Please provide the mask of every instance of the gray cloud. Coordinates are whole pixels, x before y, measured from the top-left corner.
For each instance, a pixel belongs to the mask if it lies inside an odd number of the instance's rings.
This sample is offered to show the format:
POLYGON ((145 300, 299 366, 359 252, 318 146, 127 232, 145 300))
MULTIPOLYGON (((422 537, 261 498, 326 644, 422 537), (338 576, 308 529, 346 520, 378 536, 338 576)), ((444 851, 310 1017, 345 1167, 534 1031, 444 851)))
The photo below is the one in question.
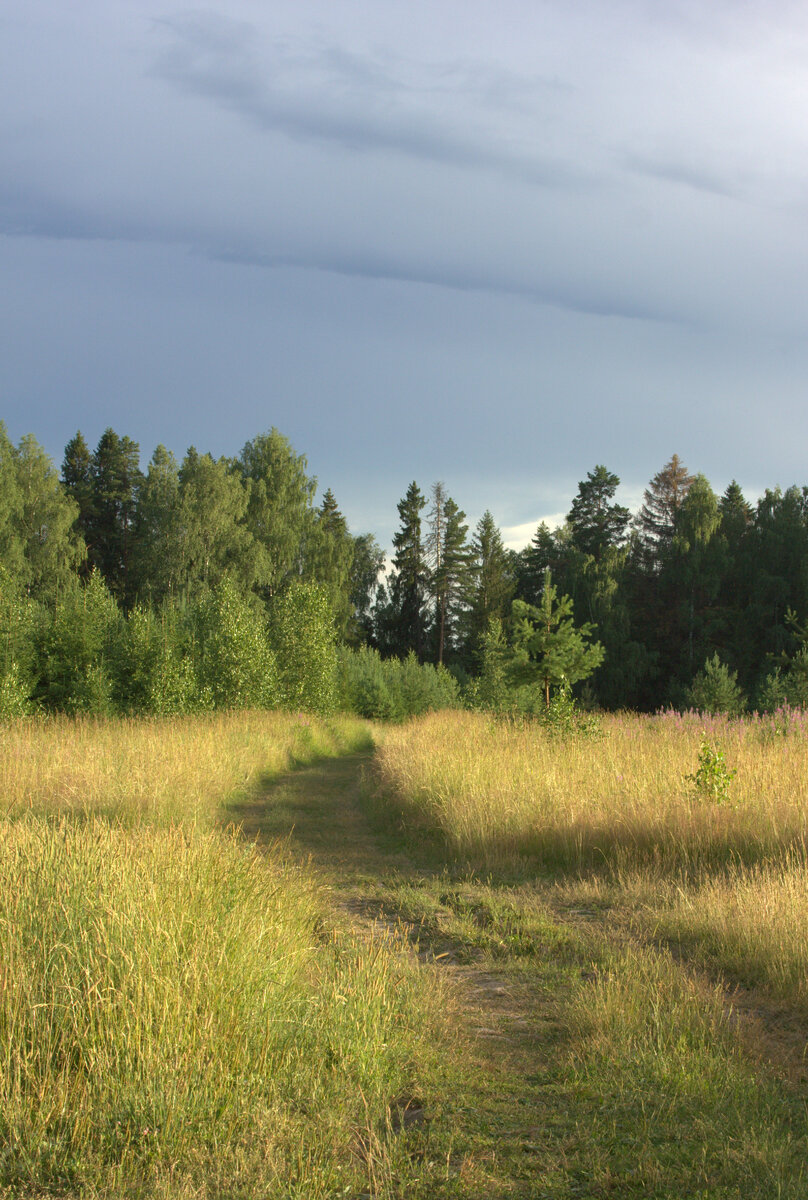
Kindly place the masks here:
POLYGON ((406 263, 390 258, 373 257, 359 252, 343 256, 335 255, 311 257, 284 254, 270 255, 232 251, 211 251, 211 256, 221 261, 271 268, 290 267, 318 270, 349 277, 429 285, 464 292, 474 292, 513 297, 588 316, 682 324, 681 315, 622 295, 617 291, 600 290, 593 284, 576 287, 520 281, 503 276, 497 277, 435 264, 420 264, 411 260, 406 263))
POLYGON ((324 250, 293 253, 262 249, 258 243, 234 245, 232 238, 213 239, 209 231, 153 224, 83 207, 32 189, 0 187, 0 232, 10 236, 66 240, 172 244, 220 262, 267 269, 294 268, 318 271, 354 278, 433 286, 449 290, 507 296, 583 315, 633 320, 682 323, 682 316, 673 309, 654 305, 620 287, 597 286, 592 280, 561 283, 538 278, 520 279, 502 269, 495 273, 471 266, 464 268, 432 260, 425 263, 415 251, 403 256, 375 254, 361 247, 342 253, 324 250))
POLYGON ((487 117, 495 110, 519 111, 532 117, 533 137, 540 126, 539 95, 565 91, 559 80, 524 80, 500 71, 460 63, 417 67, 387 56, 374 59, 345 51, 339 46, 310 43, 303 48, 279 39, 260 41, 253 26, 205 13, 160 22, 171 41, 159 56, 152 74, 187 92, 210 100, 244 117, 265 131, 279 132, 295 140, 329 143, 356 152, 390 152, 453 167, 493 170, 519 182, 551 188, 577 187, 593 179, 592 173, 559 156, 540 153, 530 146, 509 147, 501 129, 487 117), (452 109, 460 108, 463 118, 453 117, 452 109))
POLYGON ((702 167, 672 160, 656 160, 638 155, 627 155, 623 161, 627 169, 639 175, 686 186, 697 191, 728 198, 739 198, 740 190, 737 184, 728 182, 716 173, 702 167))

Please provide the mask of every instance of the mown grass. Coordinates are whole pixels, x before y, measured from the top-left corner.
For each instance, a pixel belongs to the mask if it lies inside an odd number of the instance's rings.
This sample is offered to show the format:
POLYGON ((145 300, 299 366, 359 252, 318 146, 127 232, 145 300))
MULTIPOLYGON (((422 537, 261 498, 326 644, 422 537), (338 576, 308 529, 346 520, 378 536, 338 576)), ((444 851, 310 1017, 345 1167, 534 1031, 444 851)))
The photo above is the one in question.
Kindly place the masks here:
POLYGON ((433 1168, 412 1155, 420 1134, 399 1132, 398 1109, 435 1102, 440 1077, 434 1045, 446 1043, 445 1001, 438 982, 422 974, 393 938, 370 942, 334 925, 321 884, 281 842, 259 847, 214 826, 217 806, 289 764, 368 744, 368 727, 360 722, 325 722, 247 714, 178 722, 56 722, 3 729, 7 818, 0 823, 0 1193, 9 1196, 314 1197, 389 1193, 403 1178, 414 1196, 433 1168))

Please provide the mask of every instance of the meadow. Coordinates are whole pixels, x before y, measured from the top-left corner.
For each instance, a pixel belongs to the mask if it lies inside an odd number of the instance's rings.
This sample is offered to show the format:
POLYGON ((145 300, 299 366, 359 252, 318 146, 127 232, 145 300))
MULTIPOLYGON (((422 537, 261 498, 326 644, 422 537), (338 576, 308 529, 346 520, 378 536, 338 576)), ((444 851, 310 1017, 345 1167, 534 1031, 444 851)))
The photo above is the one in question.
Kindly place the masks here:
POLYGON ((370 942, 334 918, 320 880, 280 841, 252 845, 227 825, 227 807, 257 791, 283 770, 368 747, 370 733, 362 721, 273 714, 221 714, 165 721, 31 720, 2 727, 2 819, 0 823, 0 1194, 10 1196, 260 1196, 313 1197, 377 1192, 392 1172, 401 1139, 391 1136, 398 1106, 435 1088, 432 1047, 443 1021, 437 985, 418 971, 392 938, 370 942))
POLYGON ((155 720, 28 719, 2 726, 0 845, 0 1197, 373 1200, 571 1200, 579 1196, 803 1198, 808 1188, 806 1021, 808 1017, 808 737, 800 711, 741 721, 676 714, 607 717, 585 736, 454 709, 384 726, 350 718, 250 712, 155 720))
POLYGON ((410 726, 389 731, 374 760, 379 792, 396 804, 404 822, 440 838, 450 855, 482 870, 520 877, 538 874, 555 880, 555 895, 577 896, 581 903, 633 912, 633 920, 690 946, 704 960, 726 969, 736 978, 808 1010, 808 728, 801 710, 742 720, 693 714, 623 715, 603 718, 600 737, 554 737, 533 723, 495 723, 476 714, 437 714, 410 726), (719 753, 723 787, 711 795, 709 781, 696 779, 705 749, 719 753))

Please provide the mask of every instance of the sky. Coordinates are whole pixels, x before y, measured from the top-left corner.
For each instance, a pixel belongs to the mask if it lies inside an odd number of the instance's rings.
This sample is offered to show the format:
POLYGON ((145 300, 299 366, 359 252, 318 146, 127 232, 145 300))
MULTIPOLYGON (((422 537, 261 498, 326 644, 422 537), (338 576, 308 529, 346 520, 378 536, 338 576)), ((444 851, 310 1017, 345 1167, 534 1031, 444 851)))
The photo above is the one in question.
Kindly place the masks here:
POLYGON ((601 462, 622 479, 617 499, 636 509, 649 480, 675 453, 719 492, 735 477, 751 499, 768 487, 808 483, 808 5, 777 0, 384 0, 216 0, 200 7, 162 0, 6 0, 0 7, 0 413, 14 442, 31 431, 57 463, 78 428, 93 447, 108 426, 139 441, 144 467, 157 444, 235 456, 249 439, 276 426, 337 498, 354 532, 372 531, 387 546, 398 521, 396 505, 413 479, 426 491, 439 479, 474 524, 489 508, 512 546, 525 544, 541 519, 562 519, 585 475, 601 462))

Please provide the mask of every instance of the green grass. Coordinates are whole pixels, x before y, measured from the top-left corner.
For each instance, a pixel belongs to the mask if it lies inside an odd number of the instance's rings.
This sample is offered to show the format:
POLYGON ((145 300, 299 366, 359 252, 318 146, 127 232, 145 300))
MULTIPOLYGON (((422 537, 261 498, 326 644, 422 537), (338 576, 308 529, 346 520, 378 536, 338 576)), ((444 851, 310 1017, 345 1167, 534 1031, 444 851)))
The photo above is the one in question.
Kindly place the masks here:
MULTIPOLYGON (((802 975, 803 859, 687 875, 637 862, 631 869, 546 871, 517 848, 471 871, 438 838, 425 841, 372 770, 368 727, 245 718, 220 725, 104 723, 59 726, 65 742, 32 724, 16 797, 0 830, 0 1195, 7 1197, 352 1200, 524 1200, 602 1197, 802 1199, 808 1192, 808 1080, 802 1064, 804 1012, 795 981, 802 975), (32 762, 44 763, 54 751, 37 810, 32 762), (731 988, 745 966, 751 991, 736 1007, 731 988), (216 774, 196 796, 219 747, 216 774), (82 804, 74 790, 80 778, 90 791, 82 804)), ((582 787, 601 769, 562 750, 552 785, 560 789, 562 759, 582 787)), ((481 778, 491 769, 463 747, 464 763, 481 778)), ((788 795, 766 809, 788 821, 788 795)), ((521 741, 519 770, 529 771, 529 745, 521 741)), ((392 736, 403 764, 406 745, 398 729, 392 736)), ((606 801, 589 798, 599 821, 606 801)))
MULTIPOLYGON (((447 1038, 440 983, 424 975, 393 938, 369 940, 333 920, 323 883, 278 840, 253 845, 238 831, 156 821, 115 822, 107 811, 70 810, 58 818, 49 793, 40 816, 30 812, 0 824, 0 1186, 7 1196, 314 1197, 389 1193, 390 1179, 430 1177, 432 1166, 412 1167, 410 1143, 420 1136, 400 1124, 399 1111, 433 1102, 442 1075, 433 1047, 447 1038)), ((316 729, 301 750, 308 760, 318 759, 329 735, 316 729)), ((265 760, 275 775, 276 747, 268 746, 265 760)), ((261 789, 254 785, 247 794, 262 808, 261 789)))

